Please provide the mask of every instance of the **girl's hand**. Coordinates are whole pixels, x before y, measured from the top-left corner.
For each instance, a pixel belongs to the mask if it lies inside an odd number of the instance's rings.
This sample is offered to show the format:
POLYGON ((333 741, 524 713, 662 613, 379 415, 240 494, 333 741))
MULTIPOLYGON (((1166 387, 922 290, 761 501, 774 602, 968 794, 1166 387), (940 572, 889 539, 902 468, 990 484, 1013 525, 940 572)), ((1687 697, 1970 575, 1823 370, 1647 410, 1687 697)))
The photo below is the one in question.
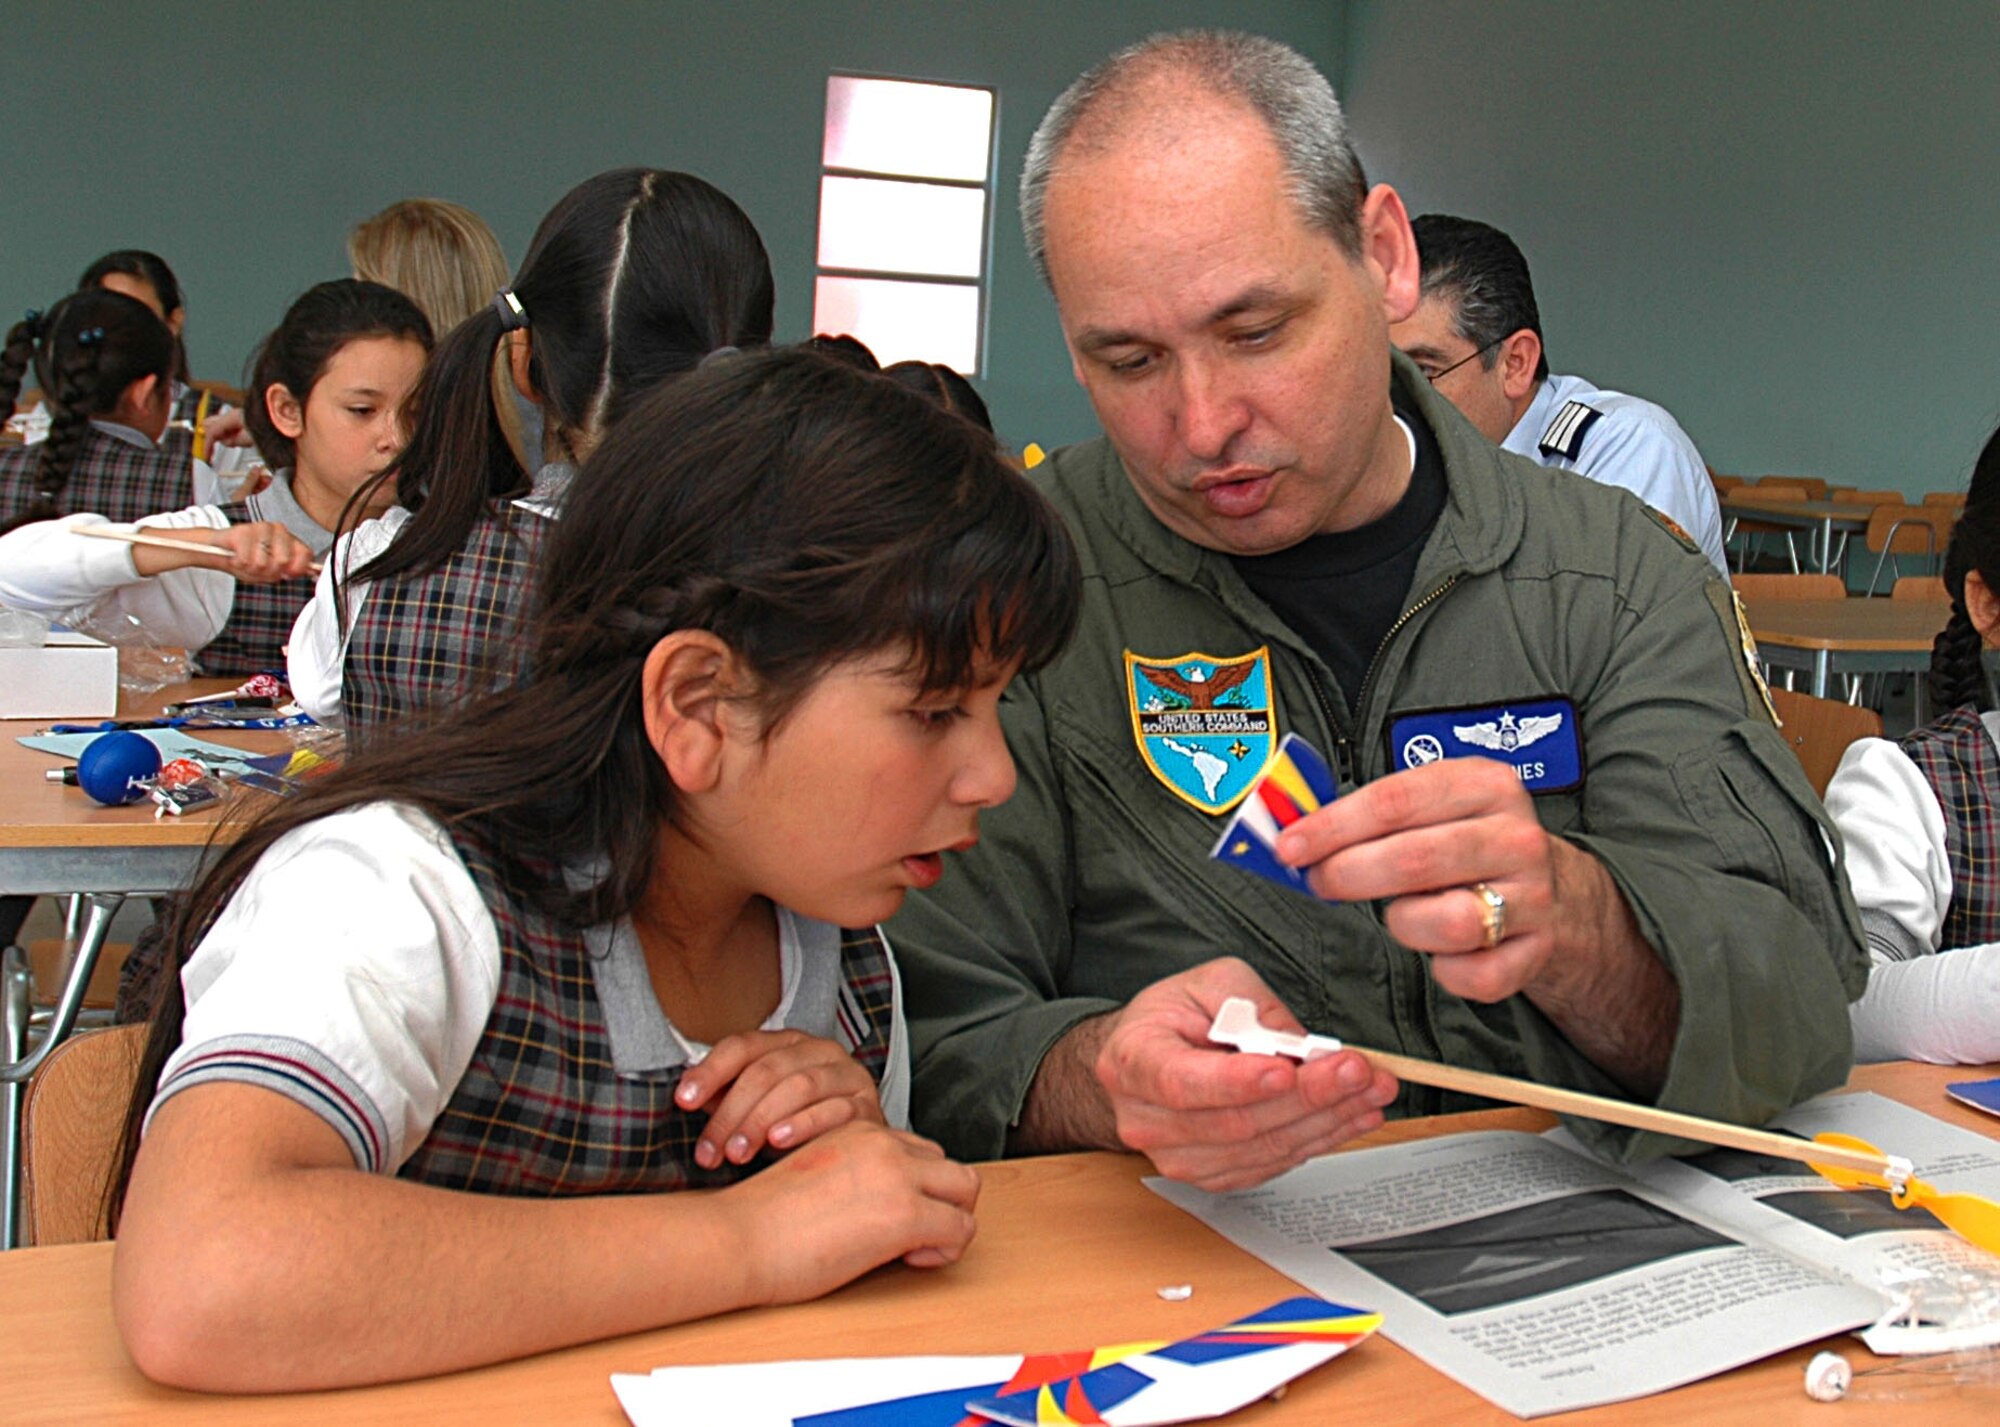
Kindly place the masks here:
POLYGON ((314 574, 315 558, 311 550, 282 525, 274 522, 249 522, 222 530, 208 532, 210 544, 231 556, 226 568, 236 579, 250 583, 272 583, 314 574))
POLYGON ((699 1064, 687 1071, 674 1094, 680 1108, 693 1111, 712 1104, 709 1123, 695 1150, 696 1163, 711 1170, 726 1162, 744 1165, 766 1146, 787 1152, 842 1125, 859 1120, 885 1123, 876 1085, 867 1071, 835 1043, 795 1030, 745 1032, 722 1039, 699 1064))
POLYGON ((834 1130, 747 1180, 720 1192, 723 1200, 742 1210, 742 1242, 752 1303, 786 1303, 817 1297, 896 1257, 913 1267, 938 1267, 958 1261, 974 1234, 979 1177, 975 1170, 952 1161, 933 1142, 871 1123, 858 1123, 834 1130))

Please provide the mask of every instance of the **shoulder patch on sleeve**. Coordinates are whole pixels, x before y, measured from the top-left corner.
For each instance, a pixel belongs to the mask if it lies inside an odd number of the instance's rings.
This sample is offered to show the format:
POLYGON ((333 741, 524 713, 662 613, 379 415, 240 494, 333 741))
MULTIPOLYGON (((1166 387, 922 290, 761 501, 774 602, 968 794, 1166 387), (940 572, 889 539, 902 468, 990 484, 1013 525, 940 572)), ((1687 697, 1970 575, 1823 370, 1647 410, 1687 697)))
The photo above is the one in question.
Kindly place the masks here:
POLYGON ((1602 417, 1604 412, 1573 399, 1563 405, 1544 431, 1538 446, 1543 453, 1575 460, 1589 428, 1602 417))
POLYGON ((1645 505, 1646 513, 1659 525, 1678 540, 1680 544, 1690 552, 1698 554, 1703 553, 1697 543, 1681 525, 1663 512, 1649 505, 1645 505))

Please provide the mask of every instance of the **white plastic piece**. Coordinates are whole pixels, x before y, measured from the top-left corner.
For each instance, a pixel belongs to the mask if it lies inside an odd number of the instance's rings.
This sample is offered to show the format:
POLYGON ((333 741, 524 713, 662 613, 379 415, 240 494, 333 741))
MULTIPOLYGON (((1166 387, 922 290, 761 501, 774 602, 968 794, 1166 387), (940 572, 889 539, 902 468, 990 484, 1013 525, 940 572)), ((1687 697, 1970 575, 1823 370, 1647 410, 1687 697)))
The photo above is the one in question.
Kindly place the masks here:
POLYGON ((1819 1402, 1837 1402, 1846 1395, 1852 1383, 1853 1376, 1851 1366, 1845 1358, 1835 1352, 1824 1351, 1811 1358, 1805 1369, 1805 1391, 1812 1400, 1819 1402))
POLYGON ((1893 1192, 1900 1195, 1906 1192, 1915 1172, 1913 1162, 1905 1157, 1891 1154, 1885 1156, 1887 1164, 1883 1172, 1884 1178, 1893 1192))
POLYGON ((1269 1029, 1260 1024, 1254 1004, 1246 998, 1231 997, 1225 1000, 1215 1017, 1208 1038, 1216 1044, 1229 1045, 1240 1051, 1288 1057, 1306 1062, 1344 1049, 1341 1040, 1328 1036, 1288 1033, 1269 1029))
POLYGON ((1157 1296, 1163 1300, 1173 1302, 1185 1301, 1192 1297, 1193 1285, 1184 1283, 1164 1286, 1157 1289, 1157 1296))

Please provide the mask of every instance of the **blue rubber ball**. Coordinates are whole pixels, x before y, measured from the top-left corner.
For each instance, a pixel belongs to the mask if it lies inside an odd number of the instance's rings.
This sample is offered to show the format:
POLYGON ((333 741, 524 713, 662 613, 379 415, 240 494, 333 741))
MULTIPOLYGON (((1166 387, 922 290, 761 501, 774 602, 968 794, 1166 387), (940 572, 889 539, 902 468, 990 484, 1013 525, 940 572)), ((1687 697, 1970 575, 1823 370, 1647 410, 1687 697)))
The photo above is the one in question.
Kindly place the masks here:
POLYGON ((146 796, 147 790, 137 782, 157 776, 162 765, 161 754, 152 742, 136 732, 116 731, 99 736, 83 750, 78 762, 78 783, 87 795, 103 805, 116 805, 138 800, 146 796))

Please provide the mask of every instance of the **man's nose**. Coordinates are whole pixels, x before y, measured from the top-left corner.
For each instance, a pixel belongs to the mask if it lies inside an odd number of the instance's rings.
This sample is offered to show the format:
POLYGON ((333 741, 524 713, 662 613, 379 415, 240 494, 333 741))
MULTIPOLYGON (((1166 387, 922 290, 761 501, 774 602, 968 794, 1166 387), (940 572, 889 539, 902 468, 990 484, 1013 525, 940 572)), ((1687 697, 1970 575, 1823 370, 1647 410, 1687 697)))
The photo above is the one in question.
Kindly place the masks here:
POLYGON ((1191 455, 1204 462, 1222 461, 1232 440, 1249 425, 1249 408, 1226 373, 1210 362, 1188 361, 1182 364, 1180 376, 1180 421, 1182 441, 1191 455))

